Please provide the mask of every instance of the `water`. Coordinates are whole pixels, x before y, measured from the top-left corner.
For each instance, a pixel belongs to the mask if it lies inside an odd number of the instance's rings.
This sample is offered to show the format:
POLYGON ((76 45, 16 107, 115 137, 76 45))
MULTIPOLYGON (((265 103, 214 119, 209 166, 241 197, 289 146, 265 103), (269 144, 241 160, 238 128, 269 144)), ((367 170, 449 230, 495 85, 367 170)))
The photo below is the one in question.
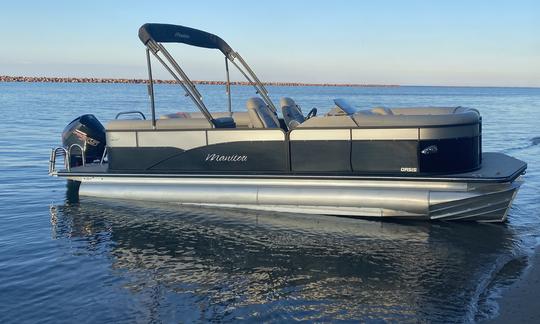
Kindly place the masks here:
MULTIPOLYGON (((330 107, 332 98, 342 97, 361 108, 377 106, 462 105, 476 108, 482 111, 484 150, 507 153, 530 163, 525 182, 511 210, 507 224, 443 223, 380 221, 329 217, 191 208, 174 205, 85 199, 73 201, 64 181, 46 176, 50 148, 59 144, 62 128, 77 115, 92 112, 102 121, 112 119, 118 111, 136 109, 149 111, 145 85, 105 84, 32 84, 0 83, 0 106, 3 120, 0 137, 0 323, 77 322, 156 322, 231 321, 236 320, 277 322, 299 320, 328 321, 337 319, 347 321, 460 322, 486 319, 497 315, 497 298, 501 290, 521 274, 532 250, 540 240, 540 169, 540 89, 413 87, 388 88, 304 87, 269 87, 272 97, 291 96, 307 111, 315 106, 323 112, 330 107)), ((158 112, 193 111, 193 106, 173 85, 161 85, 156 88, 158 112)), ((211 111, 225 111, 226 103, 223 87, 200 86, 211 111)), ((253 90, 247 87, 233 87, 233 104, 239 110, 253 90)))

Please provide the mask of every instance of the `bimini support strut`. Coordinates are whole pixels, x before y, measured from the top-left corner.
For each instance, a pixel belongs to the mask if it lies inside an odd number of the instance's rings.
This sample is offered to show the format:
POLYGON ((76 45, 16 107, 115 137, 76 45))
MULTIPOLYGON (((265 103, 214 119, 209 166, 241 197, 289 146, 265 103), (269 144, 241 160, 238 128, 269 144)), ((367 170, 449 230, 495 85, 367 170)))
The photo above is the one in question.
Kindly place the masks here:
POLYGON ((146 48, 147 65, 149 81, 148 86, 148 93, 150 98, 151 104, 152 126, 153 129, 157 128, 156 127, 155 104, 155 98, 154 94, 153 81, 151 65, 150 52, 148 48, 146 48))
POLYGON ((230 87, 230 76, 229 71, 228 60, 227 56, 225 56, 225 60, 226 78, 226 91, 228 98, 228 109, 230 117, 232 117, 232 103, 230 87))
POLYGON ((189 96, 207 120, 213 125, 214 123, 212 116, 202 101, 202 95, 198 91, 193 83, 168 52, 162 44, 157 43, 152 40, 148 40, 147 47, 153 55, 173 77, 183 89, 188 97, 189 96), (164 58, 159 55, 161 53, 164 58))

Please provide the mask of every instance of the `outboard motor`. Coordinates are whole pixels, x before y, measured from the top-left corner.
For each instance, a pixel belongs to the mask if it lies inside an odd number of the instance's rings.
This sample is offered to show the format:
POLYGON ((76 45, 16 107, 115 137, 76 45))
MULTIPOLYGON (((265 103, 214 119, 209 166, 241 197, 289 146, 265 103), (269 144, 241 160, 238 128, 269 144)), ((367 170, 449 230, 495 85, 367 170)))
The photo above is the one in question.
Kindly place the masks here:
MULTIPOLYGON (((62 134, 62 144, 65 149, 69 150, 73 144, 77 144, 83 149, 86 163, 90 163, 96 160, 100 160, 104 152, 106 144, 106 132, 104 127, 94 115, 90 114, 85 114, 75 119, 66 126, 62 134)), ((70 151, 70 166, 77 166, 82 164, 82 153, 79 147, 73 147, 70 151)))

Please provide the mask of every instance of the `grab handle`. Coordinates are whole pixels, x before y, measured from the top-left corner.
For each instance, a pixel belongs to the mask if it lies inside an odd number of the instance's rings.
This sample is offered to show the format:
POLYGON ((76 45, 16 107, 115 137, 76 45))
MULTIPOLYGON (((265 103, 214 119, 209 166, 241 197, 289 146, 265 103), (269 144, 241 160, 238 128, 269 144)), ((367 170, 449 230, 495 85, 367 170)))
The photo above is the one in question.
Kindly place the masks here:
POLYGON ((115 119, 119 119, 117 118, 123 115, 135 114, 139 114, 143 119, 144 120, 146 120, 146 118, 144 114, 140 111, 139 111, 133 110, 135 111, 129 111, 119 112, 115 117, 115 119))

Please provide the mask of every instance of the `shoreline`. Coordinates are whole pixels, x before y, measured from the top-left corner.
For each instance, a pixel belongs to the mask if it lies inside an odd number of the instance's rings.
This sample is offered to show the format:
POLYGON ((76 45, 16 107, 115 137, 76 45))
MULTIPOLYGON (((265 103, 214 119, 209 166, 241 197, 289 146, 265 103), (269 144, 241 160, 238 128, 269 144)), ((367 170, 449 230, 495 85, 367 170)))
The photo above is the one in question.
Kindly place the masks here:
MULTIPOLYGON (((147 79, 112 78, 88 78, 66 77, 33 77, 0 75, 0 82, 11 82, 56 83, 110 83, 133 84, 144 84, 149 83, 147 79)), ((331 83, 314 83, 292 82, 261 82, 266 86, 307 86, 330 87, 400 87, 400 85, 365 84, 331 83)), ((226 85, 226 81, 198 80, 192 80, 193 84, 208 85, 226 85)), ((155 79, 152 81, 156 84, 176 84, 176 80, 163 80, 155 79)), ((231 81, 230 84, 233 85, 247 86, 252 84, 251 83, 243 81, 231 81)))
POLYGON ((495 324, 502 323, 540 323, 540 309, 538 299, 540 296, 540 248, 537 248, 531 258, 525 271, 519 279, 503 291, 501 298, 497 300, 499 307, 499 314, 495 318, 485 321, 485 323, 495 324))

